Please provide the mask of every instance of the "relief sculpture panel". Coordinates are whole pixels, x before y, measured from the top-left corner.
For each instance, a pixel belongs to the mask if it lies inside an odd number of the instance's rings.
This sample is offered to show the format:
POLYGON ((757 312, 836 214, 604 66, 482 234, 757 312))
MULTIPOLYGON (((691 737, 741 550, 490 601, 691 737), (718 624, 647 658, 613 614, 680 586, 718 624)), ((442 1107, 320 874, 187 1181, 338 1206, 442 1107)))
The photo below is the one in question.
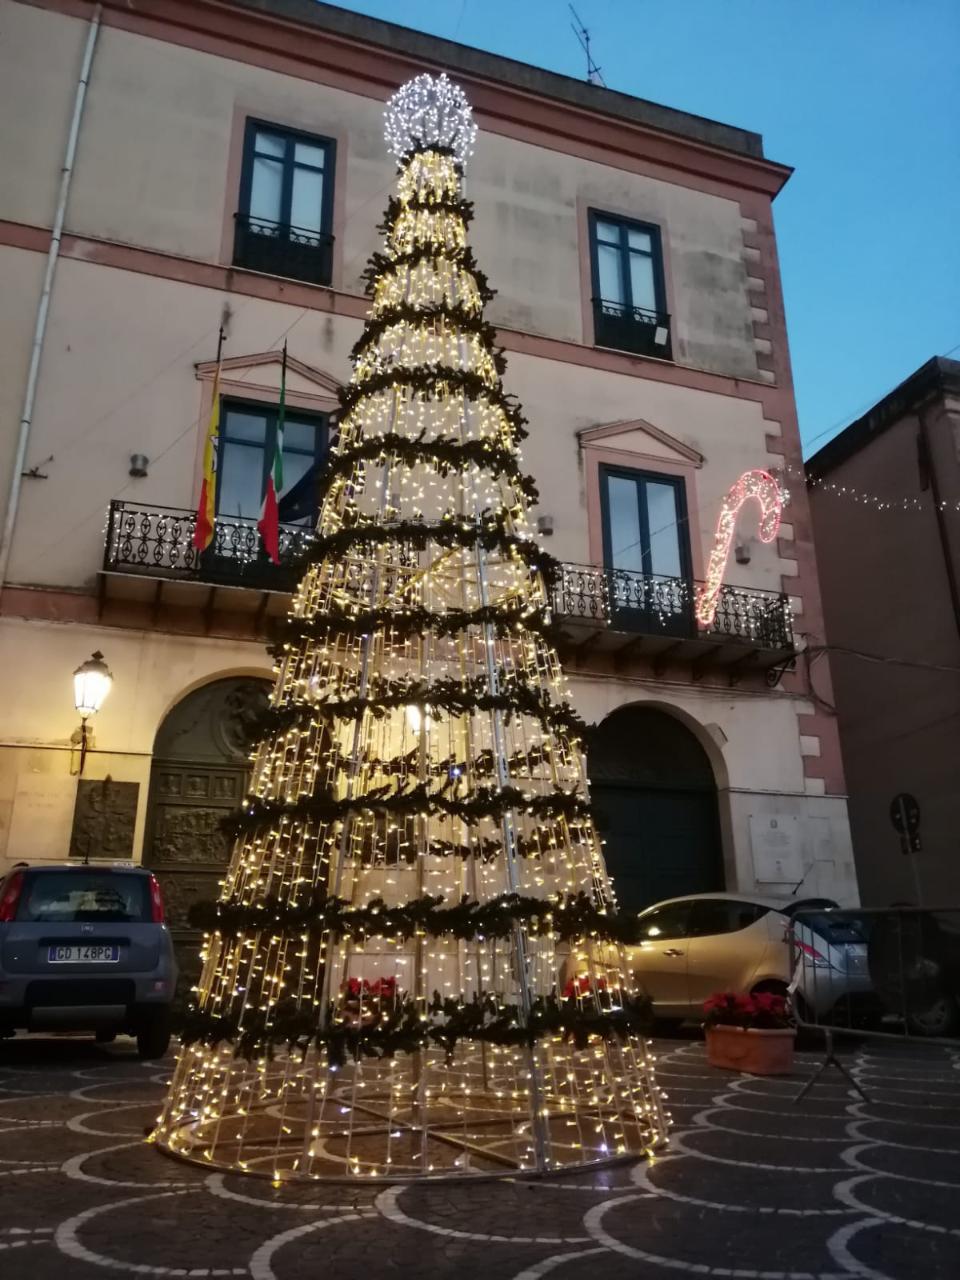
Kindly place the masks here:
POLYGON ((70 857, 124 861, 132 858, 139 791, 139 782, 114 782, 109 776, 102 780, 79 780, 78 785, 69 853, 70 857))
POLYGON ((144 862, 157 872, 181 971, 180 996, 197 980, 201 932, 191 927, 188 914, 194 902, 215 899, 230 855, 230 841, 221 828, 223 819, 241 804, 246 786, 249 732, 254 718, 267 701, 268 682, 249 678, 215 681, 191 693, 174 708, 159 729, 155 743, 144 862))
POLYGON ((229 855, 229 842, 220 825, 228 810, 223 807, 164 805, 157 814, 154 832, 151 864, 158 867, 171 864, 224 866, 229 855))

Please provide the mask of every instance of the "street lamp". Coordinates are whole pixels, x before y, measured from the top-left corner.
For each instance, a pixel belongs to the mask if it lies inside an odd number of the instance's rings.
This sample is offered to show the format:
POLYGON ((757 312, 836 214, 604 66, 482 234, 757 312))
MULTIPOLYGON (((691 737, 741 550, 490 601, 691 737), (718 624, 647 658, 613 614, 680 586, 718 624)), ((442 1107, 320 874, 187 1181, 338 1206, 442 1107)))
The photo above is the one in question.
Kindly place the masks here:
POLYGON ((113 677, 103 658, 103 654, 97 649, 92 657, 81 664, 73 673, 75 706, 81 717, 81 724, 70 740, 79 746, 80 754, 77 775, 82 774, 90 737, 87 726, 87 719, 98 712, 111 688, 113 677))

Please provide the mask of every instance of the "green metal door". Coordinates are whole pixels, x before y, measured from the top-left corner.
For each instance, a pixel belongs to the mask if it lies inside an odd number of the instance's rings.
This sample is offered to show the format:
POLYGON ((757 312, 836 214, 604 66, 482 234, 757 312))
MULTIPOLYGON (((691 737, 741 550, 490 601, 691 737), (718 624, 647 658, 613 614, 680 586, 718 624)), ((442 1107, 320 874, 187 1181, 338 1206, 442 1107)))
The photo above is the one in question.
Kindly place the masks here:
POLYGON ((588 757, 592 798, 608 867, 622 908, 636 910, 666 898, 725 889, 717 794, 712 768, 704 750, 691 731, 673 717, 659 710, 634 707, 615 712, 595 730, 588 757))

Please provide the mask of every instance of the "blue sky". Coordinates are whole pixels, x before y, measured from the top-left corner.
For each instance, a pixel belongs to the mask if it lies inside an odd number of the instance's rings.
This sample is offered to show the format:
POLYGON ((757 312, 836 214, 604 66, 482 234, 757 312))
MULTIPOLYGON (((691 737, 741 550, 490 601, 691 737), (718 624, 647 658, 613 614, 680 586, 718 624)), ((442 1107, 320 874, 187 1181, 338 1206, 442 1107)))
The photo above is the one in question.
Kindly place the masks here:
MULTIPOLYGON (((960 0, 578 0, 575 7, 591 31, 594 55, 610 88, 763 133, 766 154, 797 169, 774 205, 801 429, 807 452, 813 451, 934 354, 943 355, 960 343, 960 0)), ((584 57, 571 29, 566 0, 349 0, 341 6, 576 77, 584 76, 584 57)))

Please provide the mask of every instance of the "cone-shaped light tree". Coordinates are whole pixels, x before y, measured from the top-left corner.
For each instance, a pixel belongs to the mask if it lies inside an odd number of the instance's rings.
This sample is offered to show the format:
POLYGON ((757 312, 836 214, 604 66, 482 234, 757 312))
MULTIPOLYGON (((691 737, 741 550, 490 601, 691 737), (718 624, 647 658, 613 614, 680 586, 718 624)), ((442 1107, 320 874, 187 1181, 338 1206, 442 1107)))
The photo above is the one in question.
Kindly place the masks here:
POLYGON ((277 680, 253 762, 251 793, 235 824, 236 845, 205 944, 205 964, 157 1138, 166 1150, 205 1162, 280 1178, 346 1176, 390 1178, 550 1171, 641 1152, 665 1139, 665 1119, 642 1032, 645 1008, 632 986, 622 950, 634 921, 617 913, 587 801, 580 721, 569 703, 551 635, 547 585, 552 563, 530 531, 527 512, 537 494, 518 457, 524 419, 500 382, 504 363, 482 311, 491 294, 466 242, 471 212, 460 185, 476 131, 463 92, 444 77, 420 75, 387 104, 387 142, 400 164, 397 192, 385 215, 385 246, 368 268, 372 305, 342 400, 339 439, 329 462, 316 539, 277 652, 277 680))

